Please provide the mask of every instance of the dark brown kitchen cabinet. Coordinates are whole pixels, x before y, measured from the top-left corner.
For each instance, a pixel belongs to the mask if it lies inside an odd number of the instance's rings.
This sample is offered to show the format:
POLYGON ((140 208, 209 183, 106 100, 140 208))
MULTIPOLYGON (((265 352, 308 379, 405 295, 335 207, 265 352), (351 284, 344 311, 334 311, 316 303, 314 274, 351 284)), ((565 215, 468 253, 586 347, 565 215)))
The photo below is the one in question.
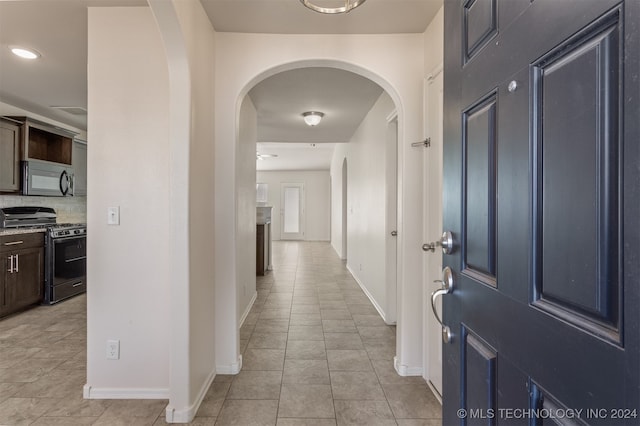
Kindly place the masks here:
POLYGON ((21 127, 22 157, 23 160, 32 159, 46 161, 62 164, 71 165, 72 161, 73 143, 76 133, 66 129, 50 124, 26 117, 16 117, 13 116, 4 118, 14 122, 21 127))
POLYGON ((7 120, 0 119, 0 192, 19 192, 20 188, 20 157, 21 153, 20 148, 21 147, 20 126, 7 120))
POLYGON ((42 302, 44 281, 44 233, 33 233, 0 237, 0 264, 2 268, 0 274, 0 316, 4 316, 22 309, 28 306, 42 302))

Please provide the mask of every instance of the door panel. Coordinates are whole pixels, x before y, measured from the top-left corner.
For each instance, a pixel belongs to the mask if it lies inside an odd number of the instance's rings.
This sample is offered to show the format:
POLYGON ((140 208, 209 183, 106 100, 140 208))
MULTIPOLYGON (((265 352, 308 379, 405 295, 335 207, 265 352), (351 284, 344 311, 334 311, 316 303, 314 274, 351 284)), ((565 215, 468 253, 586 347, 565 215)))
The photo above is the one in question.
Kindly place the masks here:
POLYGON ((8 300, 7 294, 8 288, 8 281, 12 278, 11 267, 11 261, 10 257, 13 253, 5 252, 0 255, 0 314, 7 310, 8 300))
POLYGON ((497 132, 496 102, 498 97, 493 93, 463 113, 463 130, 464 216, 464 233, 465 239, 462 247, 465 264, 462 269, 467 273, 472 274, 491 285, 495 285, 496 222, 495 217, 496 182, 495 169, 495 152, 497 132))
POLYGON ((444 227, 454 233, 456 250, 443 258, 443 266, 451 266, 455 276, 454 292, 443 297, 444 321, 454 333, 452 342, 444 345, 443 424, 554 424, 551 419, 513 417, 513 409, 583 410, 573 424, 638 424, 640 413, 639 325, 640 181, 638 146, 639 134, 638 29, 640 2, 599 0, 469 1, 445 1, 444 227), (460 416, 458 409, 475 410, 476 417, 460 416), (492 16, 498 16, 493 30, 492 16))
POLYGON ((43 292, 44 272, 44 248, 33 248, 21 250, 14 252, 15 259, 14 267, 18 270, 10 275, 6 283, 6 295, 8 303, 17 307, 21 307, 42 301, 43 292))
POLYGON ((294 183, 290 184, 282 183, 281 212, 281 239, 286 240, 300 240, 304 239, 304 184, 300 183, 294 183))
POLYGON ((618 327, 620 310, 619 290, 618 245, 620 240, 618 183, 622 179, 618 165, 620 147, 618 111, 619 97, 619 77, 622 71, 619 55, 621 44, 620 10, 616 9, 574 37, 561 44, 532 67, 535 159, 537 204, 534 211, 537 240, 535 252, 538 259, 534 273, 536 285, 533 297, 537 306, 580 327, 584 327, 619 341, 618 327), (566 160, 571 158, 572 174, 566 174, 566 160))
POLYGON ((463 7, 463 14, 464 18, 463 29, 463 38, 465 42, 465 61, 468 61, 486 45, 497 32, 497 23, 496 0, 467 0, 463 7))
POLYGON ((0 191, 13 192, 17 192, 20 188, 20 127, 11 123, 4 121, 0 121, 0 160, 0 187, 0 191))
POLYGON ((497 352, 469 329, 463 328, 462 341, 463 348, 462 363, 463 394, 462 399, 462 407, 471 412, 479 414, 470 419, 469 424, 487 424, 491 419, 491 414, 497 411, 496 399, 497 383, 497 352))

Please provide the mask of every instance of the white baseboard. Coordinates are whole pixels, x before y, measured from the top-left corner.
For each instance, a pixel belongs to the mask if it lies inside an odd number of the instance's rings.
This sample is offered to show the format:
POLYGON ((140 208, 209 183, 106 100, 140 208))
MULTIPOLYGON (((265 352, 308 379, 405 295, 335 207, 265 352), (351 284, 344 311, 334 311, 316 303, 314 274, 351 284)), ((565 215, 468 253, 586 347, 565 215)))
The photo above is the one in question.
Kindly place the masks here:
POLYGON ((228 374, 235 375, 239 373, 242 367, 242 355, 239 355, 238 358, 237 362, 232 363, 228 365, 217 365, 216 368, 216 373, 219 374, 228 374))
POLYGON ((399 360, 398 360, 397 356, 394 356, 394 368, 398 374, 398 375, 406 377, 407 376, 423 376, 423 371, 422 367, 411 367, 404 365, 400 364, 399 360))
POLYGON ((257 291, 253 294, 252 298, 244 312, 240 320, 240 327, 241 327, 246 319, 252 308, 257 298, 257 291))
POLYGON ((442 400, 442 396, 430 380, 426 380, 429 387, 433 394, 440 404, 441 406, 443 402, 442 400))
POLYGON ((389 324, 387 320, 385 312, 361 281, 347 264, 347 269, 358 284, 362 290, 369 299, 382 318, 386 324, 389 324))
POLYGON ((83 388, 83 397, 86 399, 169 399, 169 389, 165 388, 99 388, 93 387, 86 383, 83 388))
POLYGON ((216 376, 216 372, 212 371, 205 382, 203 384, 194 403, 188 407, 180 409, 173 407, 169 404, 166 408, 165 413, 167 423, 190 423, 194 418, 207 392, 216 376))

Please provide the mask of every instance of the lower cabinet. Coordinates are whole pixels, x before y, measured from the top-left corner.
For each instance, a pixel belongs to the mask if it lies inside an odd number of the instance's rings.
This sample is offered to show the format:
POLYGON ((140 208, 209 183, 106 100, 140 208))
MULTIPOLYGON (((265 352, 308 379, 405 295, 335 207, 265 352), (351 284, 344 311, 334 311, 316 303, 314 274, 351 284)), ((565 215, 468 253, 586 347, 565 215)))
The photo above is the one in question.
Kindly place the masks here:
POLYGON ((4 316, 22 309, 30 305, 40 303, 43 297, 44 277, 44 235, 39 233, 0 237, 0 264, 2 268, 0 275, 0 316, 4 316))

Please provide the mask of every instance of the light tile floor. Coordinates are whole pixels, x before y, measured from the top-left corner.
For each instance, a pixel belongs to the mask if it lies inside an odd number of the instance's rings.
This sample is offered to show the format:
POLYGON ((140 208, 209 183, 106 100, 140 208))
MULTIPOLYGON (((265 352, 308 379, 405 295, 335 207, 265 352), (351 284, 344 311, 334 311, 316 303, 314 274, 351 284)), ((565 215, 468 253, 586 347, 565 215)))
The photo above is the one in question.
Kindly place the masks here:
MULTIPOLYGON (((294 242, 273 242, 273 260, 274 270, 257 280, 257 298, 240 331, 243 368, 237 376, 217 375, 191 425, 262 425, 293 426, 358 425, 441 426, 441 407, 421 377, 399 377, 392 367, 395 348, 395 328, 386 325, 328 243, 294 242)), ((86 366, 86 298, 81 296, 50 307, 38 307, 0 321, 0 425, 163 425, 166 400, 83 400, 82 395, 86 366)))

